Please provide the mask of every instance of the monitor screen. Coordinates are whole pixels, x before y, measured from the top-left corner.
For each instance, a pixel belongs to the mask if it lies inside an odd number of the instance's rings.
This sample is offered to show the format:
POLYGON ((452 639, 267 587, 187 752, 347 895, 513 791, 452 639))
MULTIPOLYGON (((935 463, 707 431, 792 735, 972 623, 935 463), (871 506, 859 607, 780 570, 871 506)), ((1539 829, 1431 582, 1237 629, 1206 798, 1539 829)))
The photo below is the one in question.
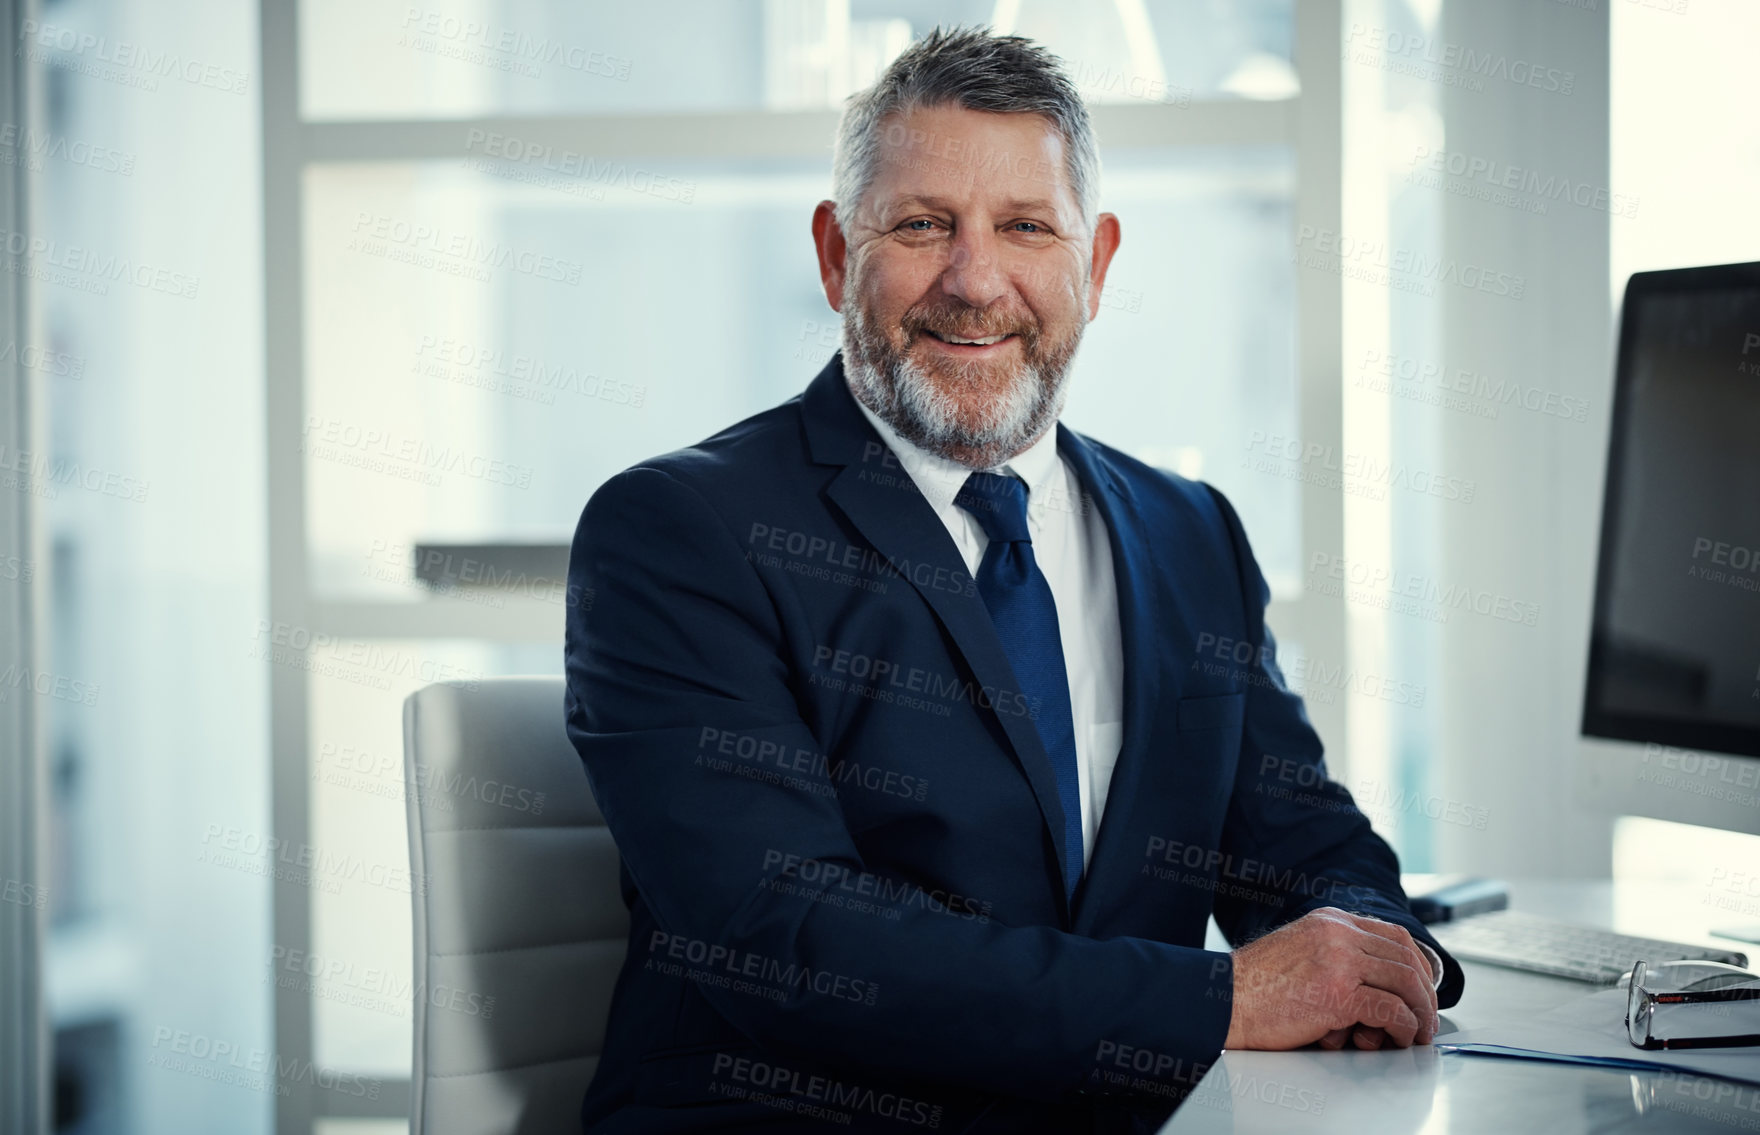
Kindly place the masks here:
POLYGON ((1585 734, 1760 757, 1760 263, 1635 274, 1628 283, 1622 318, 1584 717, 1585 734))

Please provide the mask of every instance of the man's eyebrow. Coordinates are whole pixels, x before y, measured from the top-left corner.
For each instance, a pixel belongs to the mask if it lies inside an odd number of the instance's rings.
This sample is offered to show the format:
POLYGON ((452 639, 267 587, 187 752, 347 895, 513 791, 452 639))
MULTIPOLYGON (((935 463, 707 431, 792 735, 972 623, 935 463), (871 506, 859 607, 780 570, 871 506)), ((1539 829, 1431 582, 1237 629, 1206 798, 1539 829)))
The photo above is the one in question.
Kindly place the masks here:
POLYGON ((951 203, 943 198, 928 196, 908 195, 892 202, 889 211, 908 210, 918 208, 924 208, 936 211, 949 212, 953 211, 951 203))
MULTIPOLYGON (((910 195, 898 199, 892 203, 888 211, 893 212, 920 207, 945 212, 955 212, 953 203, 944 198, 929 196, 910 195)), ((1000 204, 999 211, 1005 213, 1030 212, 1044 212, 1053 214, 1057 212, 1053 202, 1045 198, 1012 198, 1000 204)))

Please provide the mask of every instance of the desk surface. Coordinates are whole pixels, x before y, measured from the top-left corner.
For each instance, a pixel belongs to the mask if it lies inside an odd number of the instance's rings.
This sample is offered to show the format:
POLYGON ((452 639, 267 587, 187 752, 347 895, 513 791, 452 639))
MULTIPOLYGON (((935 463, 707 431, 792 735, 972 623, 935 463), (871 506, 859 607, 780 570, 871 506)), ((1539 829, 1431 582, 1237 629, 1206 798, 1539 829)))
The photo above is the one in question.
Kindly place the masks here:
MULTIPOLYGON (((1760 1095, 1750 1089, 1734 1098, 1702 1098, 1695 1088, 1707 1082, 1620 1071, 1435 1051, 1430 1047, 1381 1051, 1226 1052, 1162 1131, 1162 1135, 1237 1135, 1248 1132, 1303 1133, 1498 1133, 1707 1132, 1760 1131, 1760 1095)), ((1513 909, 1632 934, 1743 949, 1742 944, 1704 936, 1705 927, 1720 921, 1718 912, 1689 889, 1590 882, 1521 881, 1510 884, 1513 909)), ((1466 986, 1460 1004, 1442 1014, 1442 1034, 1530 1017, 1597 990, 1595 986, 1466 962, 1466 986)))

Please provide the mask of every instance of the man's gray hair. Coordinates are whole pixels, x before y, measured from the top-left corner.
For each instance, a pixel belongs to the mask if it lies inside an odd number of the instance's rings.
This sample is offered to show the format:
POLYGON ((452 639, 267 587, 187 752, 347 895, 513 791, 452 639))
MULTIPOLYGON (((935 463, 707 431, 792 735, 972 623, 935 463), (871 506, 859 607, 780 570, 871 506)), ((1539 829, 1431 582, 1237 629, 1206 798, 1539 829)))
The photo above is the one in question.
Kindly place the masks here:
POLYGON ((884 129, 891 117, 918 109, 954 105, 975 111, 1038 114, 1048 119, 1063 139, 1070 184, 1089 232, 1096 226, 1099 167, 1097 147, 1086 106, 1056 56, 1022 36, 998 36, 985 27, 937 28, 899 55, 873 86, 851 97, 839 123, 834 166, 835 219, 845 233, 849 233, 856 209, 874 179, 884 129))

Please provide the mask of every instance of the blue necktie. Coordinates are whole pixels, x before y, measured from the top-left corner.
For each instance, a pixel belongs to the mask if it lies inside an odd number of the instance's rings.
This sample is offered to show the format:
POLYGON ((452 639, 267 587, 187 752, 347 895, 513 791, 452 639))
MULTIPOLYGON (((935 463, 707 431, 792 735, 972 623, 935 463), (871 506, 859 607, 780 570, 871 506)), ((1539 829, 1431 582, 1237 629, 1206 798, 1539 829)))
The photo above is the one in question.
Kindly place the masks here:
POLYGON ((955 503, 973 515, 990 539, 977 573, 977 586, 1028 705, 1036 706, 1035 723, 1052 763, 1064 818, 1065 856, 1063 871, 1067 898, 1071 899, 1083 871, 1083 828, 1069 687, 1053 593, 1033 554, 1027 520, 1027 485, 1013 476, 973 472, 955 498, 955 503))

